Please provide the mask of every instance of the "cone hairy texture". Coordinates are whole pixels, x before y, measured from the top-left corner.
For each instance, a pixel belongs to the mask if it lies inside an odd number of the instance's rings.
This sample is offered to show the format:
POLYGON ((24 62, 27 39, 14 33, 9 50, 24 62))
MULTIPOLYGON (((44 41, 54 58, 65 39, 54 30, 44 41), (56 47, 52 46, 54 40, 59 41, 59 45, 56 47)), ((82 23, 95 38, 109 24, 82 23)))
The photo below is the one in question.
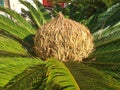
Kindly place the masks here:
POLYGON ((35 49, 36 53, 40 58, 45 59, 52 57, 59 59, 57 60, 66 61, 82 61, 84 57, 85 59, 93 49, 93 38, 88 29, 83 25, 79 23, 69 19, 63 18, 65 17, 61 14, 63 13, 59 13, 57 17, 53 19, 49 22, 41 27, 38 31, 35 36, 35 42, 34 40, 35 45, 35 49))

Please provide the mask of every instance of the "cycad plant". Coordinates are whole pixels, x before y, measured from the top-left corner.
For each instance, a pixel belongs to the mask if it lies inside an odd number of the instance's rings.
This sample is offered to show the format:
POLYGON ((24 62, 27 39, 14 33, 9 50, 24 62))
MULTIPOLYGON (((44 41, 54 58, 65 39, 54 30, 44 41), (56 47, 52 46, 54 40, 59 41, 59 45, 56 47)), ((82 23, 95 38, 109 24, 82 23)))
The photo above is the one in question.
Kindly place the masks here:
POLYGON ((109 8, 108 10, 98 16, 100 17, 96 19, 94 15, 92 16, 87 20, 86 19, 87 24, 91 29, 92 34, 94 38, 94 49, 93 53, 90 54, 87 59, 84 60, 84 62, 66 62, 64 63, 57 60, 53 58, 50 58, 44 61, 37 57, 35 53, 33 45, 34 45, 33 39, 36 32, 40 27, 51 19, 50 15, 46 12, 43 6, 37 0, 33 0, 34 3, 36 7, 34 7, 28 2, 21 0, 19 1, 29 9, 29 11, 27 11, 23 10, 25 9, 21 10, 28 15, 30 19, 30 22, 26 21, 23 17, 14 11, 7 8, 1 7, 0 6, 0 10, 8 14, 13 18, 11 19, 6 17, 2 15, 0 15, 0 90, 81 90, 119 90, 120 88, 120 68, 119 70, 120 64, 120 41, 120 35, 119 37, 120 29, 120 25, 119 21, 120 21, 119 15, 120 11, 120 3, 118 3, 109 8))

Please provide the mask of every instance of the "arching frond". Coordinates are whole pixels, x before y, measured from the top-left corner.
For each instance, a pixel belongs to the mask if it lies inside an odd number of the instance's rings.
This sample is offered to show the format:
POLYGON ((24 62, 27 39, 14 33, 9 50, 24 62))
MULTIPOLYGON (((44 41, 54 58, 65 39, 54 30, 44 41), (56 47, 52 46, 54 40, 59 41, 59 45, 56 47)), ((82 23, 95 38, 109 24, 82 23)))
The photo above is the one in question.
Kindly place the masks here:
MULTIPOLYGON (((37 9, 40 14, 40 16, 42 19, 43 17, 46 22, 48 22, 51 18, 50 14, 49 14, 43 5, 37 0, 33 0, 34 4, 35 4, 37 9)), ((42 23, 41 22, 41 24, 42 24, 42 23)), ((44 24, 44 23, 43 22, 43 24, 44 24)))
POLYGON ((36 30, 32 27, 30 23, 27 22, 29 21, 27 21, 19 14, 13 10, 12 10, 8 8, 0 7, 0 11, 2 11, 10 15, 10 17, 14 19, 16 23, 20 24, 18 25, 25 28, 26 30, 27 31, 31 33, 31 34, 35 34, 36 30))
POLYGON ((24 56, 28 56, 28 53, 26 49, 24 48, 26 47, 24 47, 17 41, 11 38, 0 34, 0 56, 3 55, 11 56, 12 54, 12 56, 16 55, 17 57, 17 55, 24 56), (16 44, 17 47, 15 47, 16 44))
POLYGON ((40 3, 38 3, 38 1, 34 0, 35 5, 36 5, 37 9, 32 5, 30 3, 22 0, 18 0, 29 9, 31 15, 38 26, 39 27, 40 27, 47 22, 47 18, 50 19, 50 17, 48 18, 49 15, 45 13, 43 13, 43 9, 45 11, 45 9, 43 7, 40 3), (47 18, 45 17, 47 15, 47 18), (40 6, 38 7, 38 5, 40 6), (38 9, 39 9, 39 10, 38 9))
POLYGON ((93 53, 91 53, 89 57, 92 58, 96 59, 96 61, 113 62, 120 62, 120 42, 119 44, 120 38, 120 23, 117 23, 117 24, 111 27, 106 28, 98 31, 93 34, 94 38, 95 46, 96 47, 93 53))
POLYGON ((32 58, 34 59, 30 58, 14 57, 0 57, 0 89, 7 90, 5 89, 10 90, 29 90, 37 87, 36 84, 37 83, 39 82, 39 84, 41 83, 42 85, 43 80, 45 77, 45 68, 43 66, 45 65, 44 62, 38 59, 32 58))
POLYGON ((86 61, 86 64, 100 70, 108 74, 112 77, 120 82, 120 72, 119 74, 120 70, 120 63, 116 63, 112 62, 113 63, 109 62, 104 62, 104 59, 103 61, 97 62, 89 62, 87 63, 86 61))
MULTIPOLYGON (((88 66, 87 62, 83 64, 84 63, 72 62, 68 62, 70 63, 65 63, 67 66, 69 70, 70 70, 76 81, 80 87, 81 90, 119 90, 120 88, 120 83, 118 79, 113 77, 108 73, 104 71, 101 69, 94 67, 94 64, 90 64, 92 65, 88 64, 91 66, 88 66)), ((101 65, 100 67, 104 69, 104 66, 101 65)), ((107 68, 107 63, 106 66, 107 68)), ((116 68, 115 70, 117 70, 116 68)))
MULTIPOLYGON (((108 10, 104 12, 100 17, 99 15, 98 21, 95 27, 94 29, 93 27, 93 31, 94 31, 105 28, 105 27, 109 26, 114 25, 120 21, 120 14, 119 16, 120 12, 120 3, 118 3, 112 6, 113 7, 108 8, 108 10)), ((94 23, 94 22, 93 21, 93 23, 94 23)))
POLYGON ((114 42, 115 41, 119 41, 120 39, 120 34, 119 36, 120 30, 120 23, 117 23, 115 26, 106 28, 104 29, 102 29, 94 33, 93 33, 95 45, 97 47, 110 43, 114 42))
POLYGON ((0 15, 0 29, 1 29, 8 32, 17 37, 21 39, 25 39, 28 35, 31 35, 31 33, 24 27, 20 25, 14 21, 2 15, 0 15))
POLYGON ((47 74, 48 78, 47 78, 45 90, 80 90, 80 89, 76 82, 71 74, 71 73, 63 63, 55 59, 51 58, 52 59, 49 59, 45 62, 47 62, 46 65, 47 69, 48 67, 47 72, 47 74))

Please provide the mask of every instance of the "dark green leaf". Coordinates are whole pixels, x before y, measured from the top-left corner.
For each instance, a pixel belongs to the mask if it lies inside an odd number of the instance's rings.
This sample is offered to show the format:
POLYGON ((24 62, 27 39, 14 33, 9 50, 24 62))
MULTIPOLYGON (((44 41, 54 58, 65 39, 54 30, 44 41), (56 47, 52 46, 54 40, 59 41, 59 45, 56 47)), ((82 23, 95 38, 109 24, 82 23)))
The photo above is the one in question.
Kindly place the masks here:
POLYGON ((18 24, 12 20, 2 15, 0 15, 0 29, 1 29, 8 32, 13 35, 21 39, 25 39, 27 36, 31 34, 26 28, 18 24))
POLYGON ((24 56, 28 56, 28 53, 26 49, 24 48, 26 47, 24 47, 17 41, 9 37, 2 35, 0 35, 0 55, 5 54, 9 56, 10 54, 24 56))
MULTIPOLYGON (((31 14, 31 15, 38 26, 39 27, 40 27, 47 22, 46 19, 48 19, 44 17, 44 15, 43 11, 40 10, 37 10, 33 5, 28 2, 21 0, 19 0, 20 2, 28 8, 31 14)), ((43 10, 43 7, 41 5, 41 9, 43 10)), ((39 6, 39 8, 40 8, 40 7, 39 6)))
POLYGON ((55 59, 51 58, 52 59, 49 59, 45 62, 48 62, 46 64, 48 65, 46 65, 48 69, 47 72, 48 77, 47 80, 45 90, 80 90, 80 89, 77 84, 72 75, 71 74, 71 73, 63 63, 55 59))
POLYGON ((39 82, 36 80, 40 80, 42 78, 41 75, 43 75, 44 71, 42 70, 41 65, 43 66, 44 64, 44 62, 38 59, 33 58, 29 58, 15 57, 0 57, 0 87, 3 88, 7 89, 8 90, 21 90, 26 89, 24 90, 28 89, 30 90, 32 87, 32 83, 37 82, 39 82), (36 66, 37 65, 39 66, 36 66))
MULTIPOLYGON (((67 62, 66 64, 69 69, 75 78, 77 82, 81 89, 82 90, 119 90, 120 88, 120 82, 116 79, 107 73, 106 73, 103 71, 95 68, 91 66, 86 65, 81 63, 75 62, 67 62)), ((101 68, 104 68, 102 65, 101 68)))
POLYGON ((92 30, 95 31, 99 29, 102 29, 108 26, 113 25, 114 25, 120 21, 120 3, 118 3, 112 6, 113 7, 108 8, 108 10, 103 13, 99 18, 95 28, 92 30))
POLYGON ((10 17, 14 18, 16 20, 16 24, 17 22, 18 24, 26 29, 26 33, 27 31, 30 32, 31 34, 35 34, 36 31, 35 30, 31 25, 31 24, 26 21, 21 15, 14 11, 8 8, 2 7, 0 7, 0 11, 2 11, 10 15, 10 17))

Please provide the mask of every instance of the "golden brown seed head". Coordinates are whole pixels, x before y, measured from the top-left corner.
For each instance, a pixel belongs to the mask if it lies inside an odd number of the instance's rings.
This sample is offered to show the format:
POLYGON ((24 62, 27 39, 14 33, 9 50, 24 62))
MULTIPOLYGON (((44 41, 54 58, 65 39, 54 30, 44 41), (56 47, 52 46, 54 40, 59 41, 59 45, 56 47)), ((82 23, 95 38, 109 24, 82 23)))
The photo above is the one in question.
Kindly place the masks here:
POLYGON ((79 23, 69 19, 64 18, 64 17, 61 12, 60 14, 59 12, 58 17, 57 17, 53 19, 49 22, 41 27, 38 31, 35 36, 35 42, 34 40, 35 46, 34 44, 36 53, 40 58, 45 59, 52 57, 56 58, 62 61, 82 61, 82 59, 88 57, 89 53, 91 53, 91 52, 93 48, 93 38, 88 29, 83 25, 79 23))

